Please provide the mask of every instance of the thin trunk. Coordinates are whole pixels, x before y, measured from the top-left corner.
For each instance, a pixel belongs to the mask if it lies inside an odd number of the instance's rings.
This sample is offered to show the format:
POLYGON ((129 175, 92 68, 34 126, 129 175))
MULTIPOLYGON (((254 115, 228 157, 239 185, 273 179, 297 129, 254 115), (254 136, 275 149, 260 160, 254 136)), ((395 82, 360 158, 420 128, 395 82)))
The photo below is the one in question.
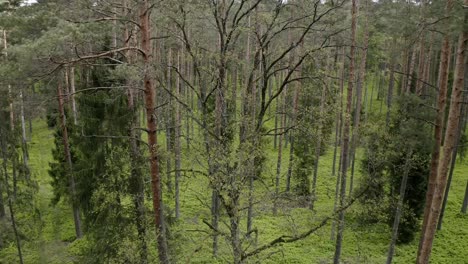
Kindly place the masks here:
POLYGON ((76 186, 74 177, 73 172, 73 166, 69 144, 68 131, 66 124, 66 118, 64 108, 64 103, 63 99, 61 83, 59 81, 59 85, 57 87, 57 93, 59 110, 61 127, 62 131, 62 138, 64 150, 64 153, 67 165, 67 169, 69 180, 69 186, 71 193, 72 206, 76 237, 81 239, 82 235, 82 227, 80 216, 78 203, 76 195, 76 186))
POLYGON ((413 79, 414 79, 413 73, 415 65, 416 59, 416 48, 413 48, 413 50, 411 54, 411 58, 408 71, 408 79, 405 90, 405 93, 410 93, 411 88, 413 79))
POLYGON ((341 142, 340 144, 341 138, 341 133, 343 122, 343 100, 344 82, 345 72, 344 74, 345 68, 345 50, 343 46, 341 50, 342 56, 342 62, 340 70, 340 76, 339 93, 337 102, 339 102, 339 109, 337 112, 337 117, 335 123, 336 123, 335 132, 335 142, 333 158, 332 172, 332 176, 335 176, 336 160, 337 154, 337 150, 338 146, 342 146, 341 142))
MULTIPOLYGON (((334 204, 333 211, 335 212, 337 210, 339 201, 340 184, 341 176, 341 170, 343 154, 342 149, 343 151, 342 147, 340 151, 340 156, 338 170, 338 174, 336 178, 335 191, 334 204)), ((334 240, 336 236, 335 233, 337 221, 335 220, 333 220, 331 228, 331 240, 334 240)), ((344 126, 340 126, 340 130, 342 130, 344 126)), ((341 142, 341 145, 343 145, 343 142, 341 142)))
POLYGON ((386 264, 391 264, 393 259, 394 251, 398 235, 398 230, 401 216, 403 209, 403 204, 405 196, 407 183, 410 167, 412 151, 409 151, 406 158, 405 164, 405 168, 400 188, 399 198, 395 214, 392 230, 392 236, 391 241, 388 252, 386 264))
POLYGON ((22 145, 23 159, 23 163, 25 171, 26 179, 29 180, 30 178, 29 158, 28 147, 27 143, 26 128, 25 116, 24 105, 24 101, 23 92, 21 89, 20 94, 20 104, 21 102, 20 111, 21 119, 22 139, 22 145))
POLYGON ((316 197, 316 186, 318 174, 319 162, 321 150, 322 133, 323 127, 323 117, 325 109, 325 102, 326 90, 327 86, 324 85, 322 88, 322 92, 320 102, 320 108, 319 119, 318 121, 319 123, 317 135, 317 143, 315 151, 315 159, 314 170, 313 174, 312 185, 310 201, 310 209, 314 211, 314 204, 317 198, 316 197))
MULTIPOLYGON (((294 128, 289 130, 290 139, 289 160, 287 173, 286 180, 286 192, 290 192, 290 186, 292 174, 292 170, 294 159, 294 137, 293 132, 294 128)), ((300 84, 299 83, 299 87, 294 88, 293 101, 293 109, 290 126, 295 126, 297 115, 298 98, 300 91, 300 84)))
MULTIPOLYGON (((364 48, 359 71, 359 77, 357 85, 356 94, 356 106, 354 115, 353 130, 351 145, 350 157, 352 161, 351 175, 350 180, 349 191, 349 195, 351 195, 353 190, 355 160, 356 150, 358 146, 359 138, 359 130, 361 117, 362 103, 362 89, 365 85, 366 73, 366 67, 367 59, 368 45, 369 35, 368 37, 367 14, 364 19, 366 20, 365 25, 364 48)), ((367 1, 366 3, 366 9, 367 7, 367 1)))
MULTIPOLYGON (((407 82, 407 78, 409 78, 408 71, 409 64, 409 60, 408 55, 409 57, 410 53, 408 49, 406 49, 403 54, 402 60, 404 61, 402 62, 403 68, 403 73, 401 76, 401 82, 400 93, 398 94, 403 95, 405 92, 405 90, 407 82)), ((406 44, 407 40, 406 42, 405 40, 405 46, 406 44)))
POLYGON ((14 232, 16 243, 19 260, 19 264, 23 264, 23 259, 20 239, 19 236, 17 229, 17 225, 12 201, 13 199, 12 195, 9 190, 8 176, 7 161, 7 151, 6 142, 2 141, 1 140, 2 146, 3 168, 4 179, 4 183, 6 188, 7 198, 9 210, 12 226, 14 232))
POLYGON ((154 84, 152 77, 150 73, 152 52, 151 47, 151 30, 149 21, 150 13, 150 5, 148 0, 141 1, 140 19, 141 41, 141 45, 143 53, 144 73, 143 81, 144 83, 144 94, 146 113, 146 118, 150 159, 151 186, 152 191, 154 218, 156 229, 157 243, 159 260, 161 264, 169 263, 167 252, 167 246, 165 236, 164 219, 162 205, 162 198, 158 160, 159 156, 157 149, 157 126, 155 112, 156 100, 156 96, 154 84))
POLYGON ((467 214, 468 202, 468 180, 467 182, 467 186, 466 186, 464 198, 463 203, 461 209, 461 213, 463 214, 467 214))
MULTIPOLYGON (((181 165, 181 144, 180 144, 181 126, 180 103, 176 102, 175 105, 175 143, 174 147, 175 159, 175 218, 179 220, 180 214, 180 204, 179 187, 181 172, 180 173, 181 165)), ((177 75, 175 90, 175 95, 178 100, 180 100, 180 96, 181 92, 180 90, 181 86, 181 81, 179 75, 177 75)), ((178 50, 177 55, 177 67, 179 72, 181 72, 181 61, 180 50, 178 50)))
MULTIPOLYGON (((430 209, 425 233, 420 252, 418 255, 418 263, 428 263, 429 261, 438 219, 440 214, 443 195, 447 184, 447 175, 452 152, 456 145, 457 133, 459 124, 462 101, 464 75, 466 46, 468 39, 468 31, 466 27, 466 23, 468 22, 468 12, 465 13, 465 27, 460 35, 458 43, 456 64, 452 92, 450 107, 444 141, 444 145, 442 158, 438 167, 438 175, 436 183, 435 190, 430 209)), ((468 5, 468 0, 465 0, 463 4, 468 5)))
MULTIPOLYGON (((340 198, 340 207, 345 206, 346 196, 346 182, 348 158, 350 125, 350 121, 354 80, 355 49, 356 41, 356 31, 357 9, 357 0, 352 0, 352 9, 351 38, 350 56, 349 77, 347 95, 347 103, 345 117, 344 119, 342 155, 341 179, 340 198)), ((339 214, 339 219, 337 237, 334 258, 334 264, 340 264, 341 251, 345 225, 344 222, 344 209, 339 214)))
MULTIPOLYGON (((390 71, 389 82, 387 98, 387 104, 386 123, 386 128, 388 128, 389 127, 390 117, 391 110, 393 97, 393 93, 395 81, 395 66, 396 68, 395 56, 392 56, 391 58, 390 67, 390 71)), ((396 45, 396 41, 394 40, 393 42, 395 46, 396 45)))
POLYGON ((442 141, 442 137, 444 122, 447 94, 448 79, 449 73, 448 68, 450 57, 450 44, 449 39, 446 35, 443 42, 441 54, 439 73, 439 89, 437 107, 437 113, 434 130, 434 143, 431 161, 431 169, 428 182, 428 188, 426 194, 426 198, 422 229, 419 245, 418 260, 420 256, 422 247, 426 232, 428 218, 430 213, 432 201, 434 195, 440 157, 440 149, 442 141))
POLYGON ((280 120, 280 128, 278 132, 279 133, 278 148, 278 154, 276 170, 275 187, 275 193, 273 209, 273 215, 277 216, 277 205, 279 197, 279 188, 281 173, 282 155, 283 139, 284 133, 285 117, 284 113, 285 103, 281 101, 285 100, 283 99, 284 100, 279 100, 282 104, 280 120))
MULTIPOLYGON (((129 130, 129 142, 130 150, 129 154, 131 163, 131 171, 129 184, 134 206, 136 225, 139 243, 140 263, 144 264, 148 263, 148 248, 146 240, 146 229, 147 231, 146 220, 145 193, 145 188, 144 177, 142 169, 143 159, 139 142, 141 138, 141 133, 136 128, 140 126, 140 121, 139 116, 140 110, 139 104, 134 100, 139 98, 135 97, 133 89, 128 87, 127 94, 127 102, 129 111, 132 113, 132 118, 129 130)), ((134 63, 134 58, 130 52, 127 52, 127 59, 129 64, 134 63)), ((129 38, 129 33, 128 28, 125 28, 124 40, 129 38)), ((124 0, 123 4, 127 9, 127 2, 124 0)), ((129 87, 133 85, 128 81, 127 83, 129 87)), ((75 99, 72 96, 72 105, 75 99)), ((72 88, 73 86, 73 80, 72 82, 72 88)))
POLYGON ((71 95, 70 97, 72 109, 73 119, 74 125, 77 125, 78 121, 77 114, 77 110, 75 96, 76 91, 75 84, 75 68, 74 66, 70 66, 70 72, 69 79, 70 83, 71 95))
POLYGON ((424 35, 422 35, 420 41, 419 59, 418 66, 418 72, 417 76, 418 80, 416 82, 416 94, 420 96, 421 94, 422 96, 423 86, 424 77, 425 65, 425 40, 424 35))
MULTIPOLYGON (((172 159, 173 147, 172 140, 173 136, 172 129, 173 131, 172 115, 172 111, 173 103, 172 96, 168 93, 168 107, 166 113, 165 127, 166 133, 166 150, 167 154, 166 163, 166 178, 167 176, 166 183, 168 191, 171 193, 173 192, 172 179, 172 159)), ((171 67, 167 67, 167 89, 172 91, 171 67)), ((168 51, 167 64, 172 67, 172 50, 170 47, 168 51)))

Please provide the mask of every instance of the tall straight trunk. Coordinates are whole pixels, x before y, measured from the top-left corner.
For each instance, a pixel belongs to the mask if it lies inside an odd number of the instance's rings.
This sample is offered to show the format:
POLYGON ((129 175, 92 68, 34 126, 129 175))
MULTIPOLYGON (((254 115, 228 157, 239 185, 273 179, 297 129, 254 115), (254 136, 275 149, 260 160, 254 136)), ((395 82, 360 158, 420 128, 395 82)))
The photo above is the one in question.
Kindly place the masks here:
POLYGON ((413 74, 416 61, 416 48, 413 48, 413 50, 411 54, 411 58, 408 70, 408 79, 405 90, 405 93, 410 93, 412 82, 414 78, 413 74))
MULTIPOLYGON (((387 100, 387 104, 386 123, 386 127, 388 128, 390 120, 390 116, 393 98, 393 94, 395 83, 395 70, 396 64, 395 59, 395 55, 391 56, 390 68, 389 83, 388 87, 387 100)), ((394 38, 393 43, 394 47, 396 45, 396 41, 394 38)))
POLYGON ((427 85, 426 83, 430 83, 430 75, 429 77, 432 61, 433 46, 434 38, 434 34, 432 31, 430 39, 429 49, 426 55, 425 61, 425 66, 423 76, 422 78, 425 83, 423 83, 422 86, 422 94, 423 96, 427 94, 426 88, 427 90, 427 85))
POLYGON ((70 97, 72 109, 73 119, 74 125, 77 125, 78 121, 77 114, 77 110, 75 96, 76 91, 75 84, 75 68, 74 66, 70 66, 70 75, 69 73, 70 89, 71 93, 70 97))
MULTIPOLYGON (((320 102, 320 110, 319 118, 318 122, 319 122, 317 137, 317 143, 315 151, 315 159, 314 170, 313 174, 312 185, 310 201, 310 209, 314 211, 314 204, 317 198, 316 197, 316 186, 318 174, 319 162, 321 150, 322 133, 323 127, 323 117, 325 109, 326 91, 327 86, 323 85, 322 90, 320 102)), ((329 66, 328 69, 330 70, 329 66)))
POLYGON ((440 156, 440 149, 442 141, 442 137, 444 122, 448 82, 448 77, 449 73, 448 68, 450 57, 450 39, 446 36, 443 41, 441 55, 439 70, 439 89, 437 107, 437 113, 434 130, 434 143, 431 161, 431 168, 428 183, 428 188, 426 194, 426 198, 422 229, 419 245, 418 260, 421 253, 421 248, 425 238, 428 219, 435 190, 440 156))
MULTIPOLYGON (((130 150, 129 154, 131 163, 131 171, 129 183, 129 190, 132 196, 134 207, 137 232, 138 236, 140 259, 141 264, 148 264, 148 248, 146 240, 146 229, 147 231, 146 220, 145 193, 145 188, 144 177, 142 169, 143 158, 141 152, 139 141, 141 138, 141 133, 137 129, 140 125, 140 120, 139 116, 140 110, 138 106, 137 98, 134 94, 134 91, 131 87, 131 82, 127 82, 129 87, 127 91, 127 105, 132 114, 132 119, 128 133, 129 135, 129 142, 130 150)), ((130 52, 127 52, 127 59, 129 64, 134 63, 134 58, 130 52)), ((128 28, 125 28, 124 39, 129 39, 129 33, 128 28)), ((124 0, 123 4, 127 9, 127 2, 124 0)), ((72 98, 72 104, 74 101, 73 96, 72 98)))
MULTIPOLYGON (((0 179, 0 222, 4 220, 6 215, 4 199, 3 200, 4 190, 2 179, 0 179)), ((0 238, 0 245, 2 244, 1 241, 1 235, 0 238)))
POLYGON ((339 110, 337 111, 337 115, 335 123, 335 141, 333 158, 332 169, 332 176, 335 176, 335 172, 337 156, 337 147, 343 145, 340 143, 341 139, 340 135, 341 133, 343 121, 343 99, 344 95, 343 93, 344 89, 345 65, 345 50, 343 46, 341 50, 342 56, 341 55, 342 61, 342 63, 340 69, 340 76, 339 93, 338 98, 339 105, 337 104, 339 106, 339 110))
MULTIPOLYGON (((8 85, 8 96, 10 111, 10 129, 13 130, 14 130, 14 109, 13 102, 11 85, 9 83, 8 85)), ((5 57, 9 58, 8 57, 8 53, 7 48, 8 50, 7 38, 7 34, 6 30, 3 30, 3 45, 5 57)))
MULTIPOLYGON (((287 173, 286 180, 286 192, 290 191, 291 180, 292 174, 292 170, 294 159, 294 136, 292 132, 295 129, 290 129, 289 131, 290 139, 289 160, 287 173)), ((293 99, 293 111, 292 113, 290 126, 294 127, 296 124, 297 115, 298 99, 300 93, 301 85, 300 83, 299 86, 294 88, 293 99)))
POLYGON ((6 142, 2 139, 0 139, 1 141, 2 155, 3 161, 3 165, 4 183, 6 188, 7 198, 10 216, 10 218, 12 225, 16 242, 17 250, 20 264, 23 264, 23 258, 21 244, 19 236, 17 229, 17 225, 15 215, 13 204, 12 202, 13 198, 11 192, 10 194, 8 178, 7 157, 7 151, 6 142))
POLYGON ((465 188, 465 193, 461 209, 461 212, 462 214, 466 214, 467 213, 468 203, 468 182, 467 180, 466 190, 465 188))
MULTIPOLYGON (((435 187, 435 190, 430 209, 424 239, 423 238, 420 254, 418 254, 418 263, 428 263, 430 258, 431 251, 437 224, 440 214, 443 195, 447 184, 447 175, 452 152, 456 145, 457 133, 459 124, 462 101, 465 61, 465 55, 468 38, 468 30, 467 26, 468 20, 468 12, 465 11, 465 24, 462 32, 459 37, 456 60, 456 64, 452 92, 450 107, 444 141, 443 155, 438 167, 438 175, 435 187)), ((465 0, 463 4, 468 5, 468 0, 465 0)))
MULTIPOLYGON (((406 89, 407 79, 409 78, 408 71, 409 63, 409 59, 408 57, 410 53, 407 47, 403 53, 402 57, 403 63, 402 61, 403 68, 402 72, 400 85, 401 85, 399 94, 402 95, 404 94, 406 89)), ((405 46, 407 42, 408 41, 405 41, 405 46)))
MULTIPOLYGON (((352 0, 352 6, 351 39, 350 56, 349 77, 347 93, 347 103, 344 121, 343 135, 342 158, 340 197, 340 207, 345 206, 346 196, 346 183, 348 159, 348 155, 350 126, 350 120, 352 103, 352 99, 354 80, 355 79, 354 74, 356 35, 357 6, 357 0, 352 0)), ((342 243, 345 225, 344 222, 344 210, 341 210, 339 214, 339 219, 337 237, 334 258, 334 264, 339 264, 341 255, 342 243)))
POLYGON ((28 181, 30 178, 29 157, 27 141, 26 130, 25 112, 24 109, 24 101, 23 92, 21 88, 20 93, 20 109, 21 121, 22 141, 23 162, 26 178, 28 181))
MULTIPOLYGON (((276 106, 275 110, 274 123, 274 144, 273 146, 275 150, 277 147, 278 129, 278 117, 279 113, 278 108, 278 97, 276 97, 275 102, 275 106, 276 106)), ((276 81, 275 82, 276 84, 276 81)))
MULTIPOLYGON (((166 178, 167 176, 166 182, 167 188, 171 194, 173 192, 172 179, 172 157, 173 147, 172 140, 173 136, 172 130, 173 132, 172 113, 172 101, 171 95, 168 94, 168 106, 165 117, 166 117, 165 123, 166 137, 166 150, 167 154, 166 163, 166 178)), ((171 67, 167 67, 167 89, 172 91, 171 67)), ((168 51, 167 64, 172 67, 172 50, 170 47, 168 51)))
MULTIPOLYGON (((185 117, 185 130, 186 130, 185 135, 187 150, 189 154, 190 152, 191 133, 190 128, 190 114, 189 110, 186 110, 185 117)), ((184 61, 184 71, 186 75, 188 80, 191 81, 192 79, 189 59, 188 55, 187 57, 183 51, 182 53, 183 57, 182 61, 184 61)), ((184 94, 187 105, 191 105, 190 100, 190 93, 191 89, 187 86, 184 86, 184 94)))
POLYGON ((405 196, 407 183, 410 167, 412 151, 408 151, 405 163, 405 168, 401 183, 398 204, 395 213, 393 225, 392 230, 392 236, 391 241, 388 252, 386 264, 391 264, 393 259, 394 251, 398 235, 398 230, 401 216, 403 209, 403 204, 405 196))
MULTIPOLYGON (((430 172, 428 180, 428 185, 426 195, 424 212, 423 221, 417 256, 417 263, 425 263, 422 257, 422 248, 425 242, 429 218, 431 213, 431 209, 438 176, 438 171, 440 156, 440 149, 442 142, 442 134, 444 130, 444 123, 448 83, 449 69, 448 69, 450 57, 450 38, 446 35, 443 40, 440 58, 438 82, 439 92, 438 90, 437 112, 434 129, 434 143, 432 152, 430 172)), ((448 0, 446 7, 446 14, 450 13, 451 5, 451 1, 448 0)))
POLYGON ((69 180, 69 186, 71 194, 72 206, 76 237, 81 239, 82 235, 82 226, 80 217, 79 208, 76 195, 76 186, 75 179, 73 173, 73 166, 69 144, 68 131, 66 124, 66 118, 65 114, 61 83, 59 82, 57 89, 57 93, 59 110, 60 120, 62 132, 62 138, 64 150, 64 153, 67 165, 67 172, 69 180))
MULTIPOLYGON (((365 19, 365 26, 364 47, 359 72, 359 77, 357 85, 356 94, 356 105, 354 117, 353 128, 353 133, 352 135, 350 157, 352 161, 351 176, 350 178, 349 193, 351 196, 353 189, 355 160, 356 150, 358 146, 359 138, 359 130, 361 117, 362 103, 362 90, 365 85, 366 73, 366 69, 368 46, 369 35, 368 37, 367 13, 365 19)), ((367 9, 367 1, 366 4, 367 9)))
MULTIPOLYGON (((175 162, 175 218, 179 220, 180 214, 180 206, 179 187, 181 172, 180 173, 181 165, 181 145, 180 141, 181 131, 181 122, 180 105, 177 101, 175 104, 175 142, 174 146, 175 162)), ((177 75, 175 90, 175 95, 178 100, 180 100, 180 96, 181 92, 180 90, 181 86, 181 81, 179 75, 177 75)), ((180 50, 178 50, 177 55, 177 67, 179 72, 182 72, 181 65, 181 61, 180 50)))
MULTIPOLYGON (((339 200, 340 187, 341 179, 341 170, 343 155, 343 148, 341 148, 340 151, 340 156, 338 170, 338 174, 336 178, 335 190, 334 205, 333 209, 334 213, 338 208, 339 200)), ((337 221, 333 220, 331 228, 331 240, 334 240, 336 236, 335 234, 337 221)), ((342 147, 343 143, 343 139, 342 138, 340 144, 342 147)), ((342 130, 344 125, 340 125, 340 130, 342 130)))
MULTIPOLYGON (((456 144, 453 150, 450 168, 447 185, 443 198, 442 206, 440 215, 439 220, 437 226, 437 230, 441 230, 446 207, 449 193, 450 189, 457 158, 458 148, 460 144, 461 136, 464 130, 464 124, 467 112, 466 113, 467 107, 466 107, 468 95, 465 93, 463 95, 463 104, 461 107, 461 112, 457 134, 456 144)), ((465 79, 467 79, 468 72, 468 68, 466 65, 467 61, 465 63, 465 79)), ((465 81, 464 86, 465 84, 465 92, 468 84, 468 82, 465 81)))
POLYGON ((158 253, 158 257, 161 264, 169 263, 167 252, 167 246, 165 237, 164 218, 162 207, 162 198, 158 160, 159 156, 157 149, 157 125, 155 112, 156 98, 156 94, 153 80, 151 74, 151 59, 152 55, 151 44, 150 12, 149 0, 143 0, 140 5, 140 13, 141 47, 143 52, 144 74, 143 80, 144 86, 144 99, 146 111, 146 120, 148 139, 150 162, 151 185, 153 202, 154 218, 156 230, 158 253))
POLYGON ((420 96, 421 95, 422 95, 424 76, 424 71, 426 67, 425 62, 425 40, 424 35, 422 35, 420 41, 419 59, 418 66, 418 72, 417 76, 418 80, 416 82, 416 94, 420 96))
POLYGON ((458 149, 459 144, 460 140, 462 124, 461 126, 460 124, 458 130, 457 135, 456 144, 451 155, 452 155, 447 185, 445 190, 444 192, 442 205, 440 215, 438 220, 437 229, 437 230, 441 230, 447 202, 450 189, 453 176, 454 168, 455 168, 458 149))
MULTIPOLYGON (((281 105, 282 105, 281 110, 282 114, 280 117, 280 128, 279 132, 278 149, 277 164, 276 168, 275 189, 275 195, 273 209, 273 214, 277 216, 277 205, 279 197, 279 188, 281 175, 282 153, 283 141, 284 133, 285 117, 284 113, 285 107, 285 103, 284 101, 280 99, 281 105)), ((281 97, 285 97, 284 95, 281 97)))

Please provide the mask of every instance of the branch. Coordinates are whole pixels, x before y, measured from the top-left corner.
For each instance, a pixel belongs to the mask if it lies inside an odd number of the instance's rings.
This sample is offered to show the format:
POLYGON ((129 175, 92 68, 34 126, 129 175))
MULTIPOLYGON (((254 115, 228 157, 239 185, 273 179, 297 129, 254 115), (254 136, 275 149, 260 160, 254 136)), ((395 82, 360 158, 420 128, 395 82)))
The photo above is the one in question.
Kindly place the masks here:
POLYGON ((319 224, 305 232, 296 236, 291 236, 283 235, 260 247, 250 252, 246 253, 241 256, 241 260, 244 260, 261 252, 273 247, 278 244, 289 243, 295 242, 306 238, 313 233, 327 224, 330 220, 335 218, 339 214, 347 209, 359 198, 367 191, 369 187, 367 187, 361 192, 356 196, 349 201, 346 205, 338 209, 331 215, 324 218, 319 224))

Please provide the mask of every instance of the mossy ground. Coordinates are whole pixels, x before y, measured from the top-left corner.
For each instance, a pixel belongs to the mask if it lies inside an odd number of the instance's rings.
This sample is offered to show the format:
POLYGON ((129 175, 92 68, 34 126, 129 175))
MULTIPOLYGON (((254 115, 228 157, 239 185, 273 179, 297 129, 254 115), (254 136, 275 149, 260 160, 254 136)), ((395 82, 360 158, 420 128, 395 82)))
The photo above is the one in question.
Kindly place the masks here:
MULTIPOLYGON (((74 236, 73 222, 69 205, 62 201, 54 206, 50 203, 53 195, 48 173, 49 163, 52 159, 51 150, 53 146, 53 132, 47 128, 45 120, 39 119, 34 122, 34 129, 30 144, 30 162, 33 179, 37 181, 38 189, 34 202, 36 213, 31 211, 18 214, 18 223, 20 232, 27 225, 34 225, 38 231, 36 235, 22 241, 25 263, 73 263, 79 253, 81 241, 70 242, 74 236), (37 214, 37 220, 32 221, 28 215, 37 214)), ((277 154, 270 141, 266 148, 267 159, 262 180, 255 183, 256 197, 254 227, 258 230, 257 245, 262 245, 281 235, 294 235, 311 228, 332 212, 336 179, 331 173, 333 151, 330 146, 326 154, 321 157, 318 178, 316 212, 303 207, 290 196, 282 202, 278 216, 272 215, 272 196, 276 166, 277 154)), ((204 263, 225 263, 230 261, 230 254, 227 240, 220 237, 219 258, 211 257, 211 239, 207 226, 201 221, 210 219, 209 203, 211 194, 207 179, 202 175, 188 173, 183 175, 181 189, 181 217, 171 228, 174 249, 179 262, 204 263)), ((442 263, 460 264, 467 263, 466 251, 468 247, 468 215, 461 215, 460 210, 466 186, 468 167, 468 161, 457 162, 444 220, 443 229, 437 233, 433 248, 432 263, 442 263)), ((342 255, 342 260, 346 263, 384 263, 390 240, 390 228, 384 224, 360 226, 355 219, 355 210, 353 206, 347 213, 342 255)), ((261 263, 331 263, 334 251, 334 242, 330 239, 331 223, 329 223, 307 238, 294 243, 277 246, 251 259, 261 263)), ((398 245, 395 252, 394 263, 414 263, 419 239, 417 234, 413 243, 398 245)), ((8 247, 0 252, 0 263, 17 263, 15 243, 11 243, 8 247)), ((281 190, 285 189, 285 176, 288 163, 289 147, 283 153, 281 190)), ((192 163, 195 159, 186 153, 183 166, 187 168, 200 165, 192 163)), ((222 230, 227 230, 228 222, 224 217, 221 224, 222 230)), ((378 108, 381 101, 374 101, 374 108, 378 108)), ((173 207, 171 199, 166 197, 169 207, 173 207)), ((246 229, 244 216, 241 229, 246 229)), ((150 245, 154 257, 154 241, 150 245)), ((356 184, 359 177, 359 170, 356 170, 356 184)), ((162 136, 160 144, 164 147, 164 140, 162 136)))

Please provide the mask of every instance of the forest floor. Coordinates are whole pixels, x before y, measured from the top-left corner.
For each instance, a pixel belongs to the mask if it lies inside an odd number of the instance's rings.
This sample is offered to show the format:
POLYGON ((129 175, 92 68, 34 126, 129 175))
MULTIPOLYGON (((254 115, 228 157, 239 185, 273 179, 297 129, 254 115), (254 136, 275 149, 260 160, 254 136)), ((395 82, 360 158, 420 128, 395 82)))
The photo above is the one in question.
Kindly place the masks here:
MULTIPOLYGON (((33 179, 37 180, 38 188, 34 203, 37 210, 29 213, 37 215, 34 225, 39 231, 35 232, 36 239, 23 240, 23 250, 26 263, 72 263, 76 253, 70 243, 74 236, 73 223, 69 206, 63 200, 54 206, 51 202, 53 193, 48 172, 49 164, 52 160, 53 132, 47 128, 45 120, 35 120, 34 130, 30 146, 31 167, 33 179)), ((255 188, 260 191, 256 198, 254 226, 258 231, 256 245, 260 246, 281 235, 295 235, 312 227, 317 224, 333 210, 336 177, 331 176, 333 151, 330 147, 325 155, 321 157, 318 177, 316 211, 312 212, 292 197, 285 196, 277 216, 273 216, 271 194, 274 189, 274 179, 277 155, 269 143, 268 155, 262 180, 256 182, 255 188)), ((230 252, 226 240, 220 237, 219 256, 217 260, 211 257, 211 237, 204 232, 209 230, 201 221, 210 219, 209 201, 211 194, 205 176, 193 175, 182 176, 181 193, 181 218, 170 229, 175 242, 173 247, 180 262, 203 263, 227 263, 230 252)), ((457 162, 455 170, 442 230, 437 232, 432 255, 432 263, 443 263, 460 264, 467 263, 466 252, 468 245, 468 215, 461 215, 460 209, 466 185, 468 170, 468 161, 457 162)), ((356 211, 351 207, 347 213, 342 255, 344 263, 384 263, 390 240, 390 228, 384 224, 378 224, 361 226, 356 219, 356 211)), ((334 251, 334 242, 330 239, 331 222, 306 239, 276 247, 252 259, 260 263, 331 263, 334 251)), ((414 263, 419 238, 417 234, 415 240, 409 244, 397 246, 393 263, 414 263)), ((12 244, 0 253, 0 263, 16 263, 16 246, 12 244)), ((26 215, 18 215, 19 229, 32 224, 26 215)), ((288 147, 284 153, 282 190, 284 190, 284 178, 287 168, 288 147)), ((222 228, 226 230, 227 220, 223 219, 222 228)), ((358 182, 359 170, 356 171, 355 187, 358 182)), ((189 168, 193 165, 186 162, 184 167, 189 168)), ((245 220, 240 227, 245 231, 245 220)))

